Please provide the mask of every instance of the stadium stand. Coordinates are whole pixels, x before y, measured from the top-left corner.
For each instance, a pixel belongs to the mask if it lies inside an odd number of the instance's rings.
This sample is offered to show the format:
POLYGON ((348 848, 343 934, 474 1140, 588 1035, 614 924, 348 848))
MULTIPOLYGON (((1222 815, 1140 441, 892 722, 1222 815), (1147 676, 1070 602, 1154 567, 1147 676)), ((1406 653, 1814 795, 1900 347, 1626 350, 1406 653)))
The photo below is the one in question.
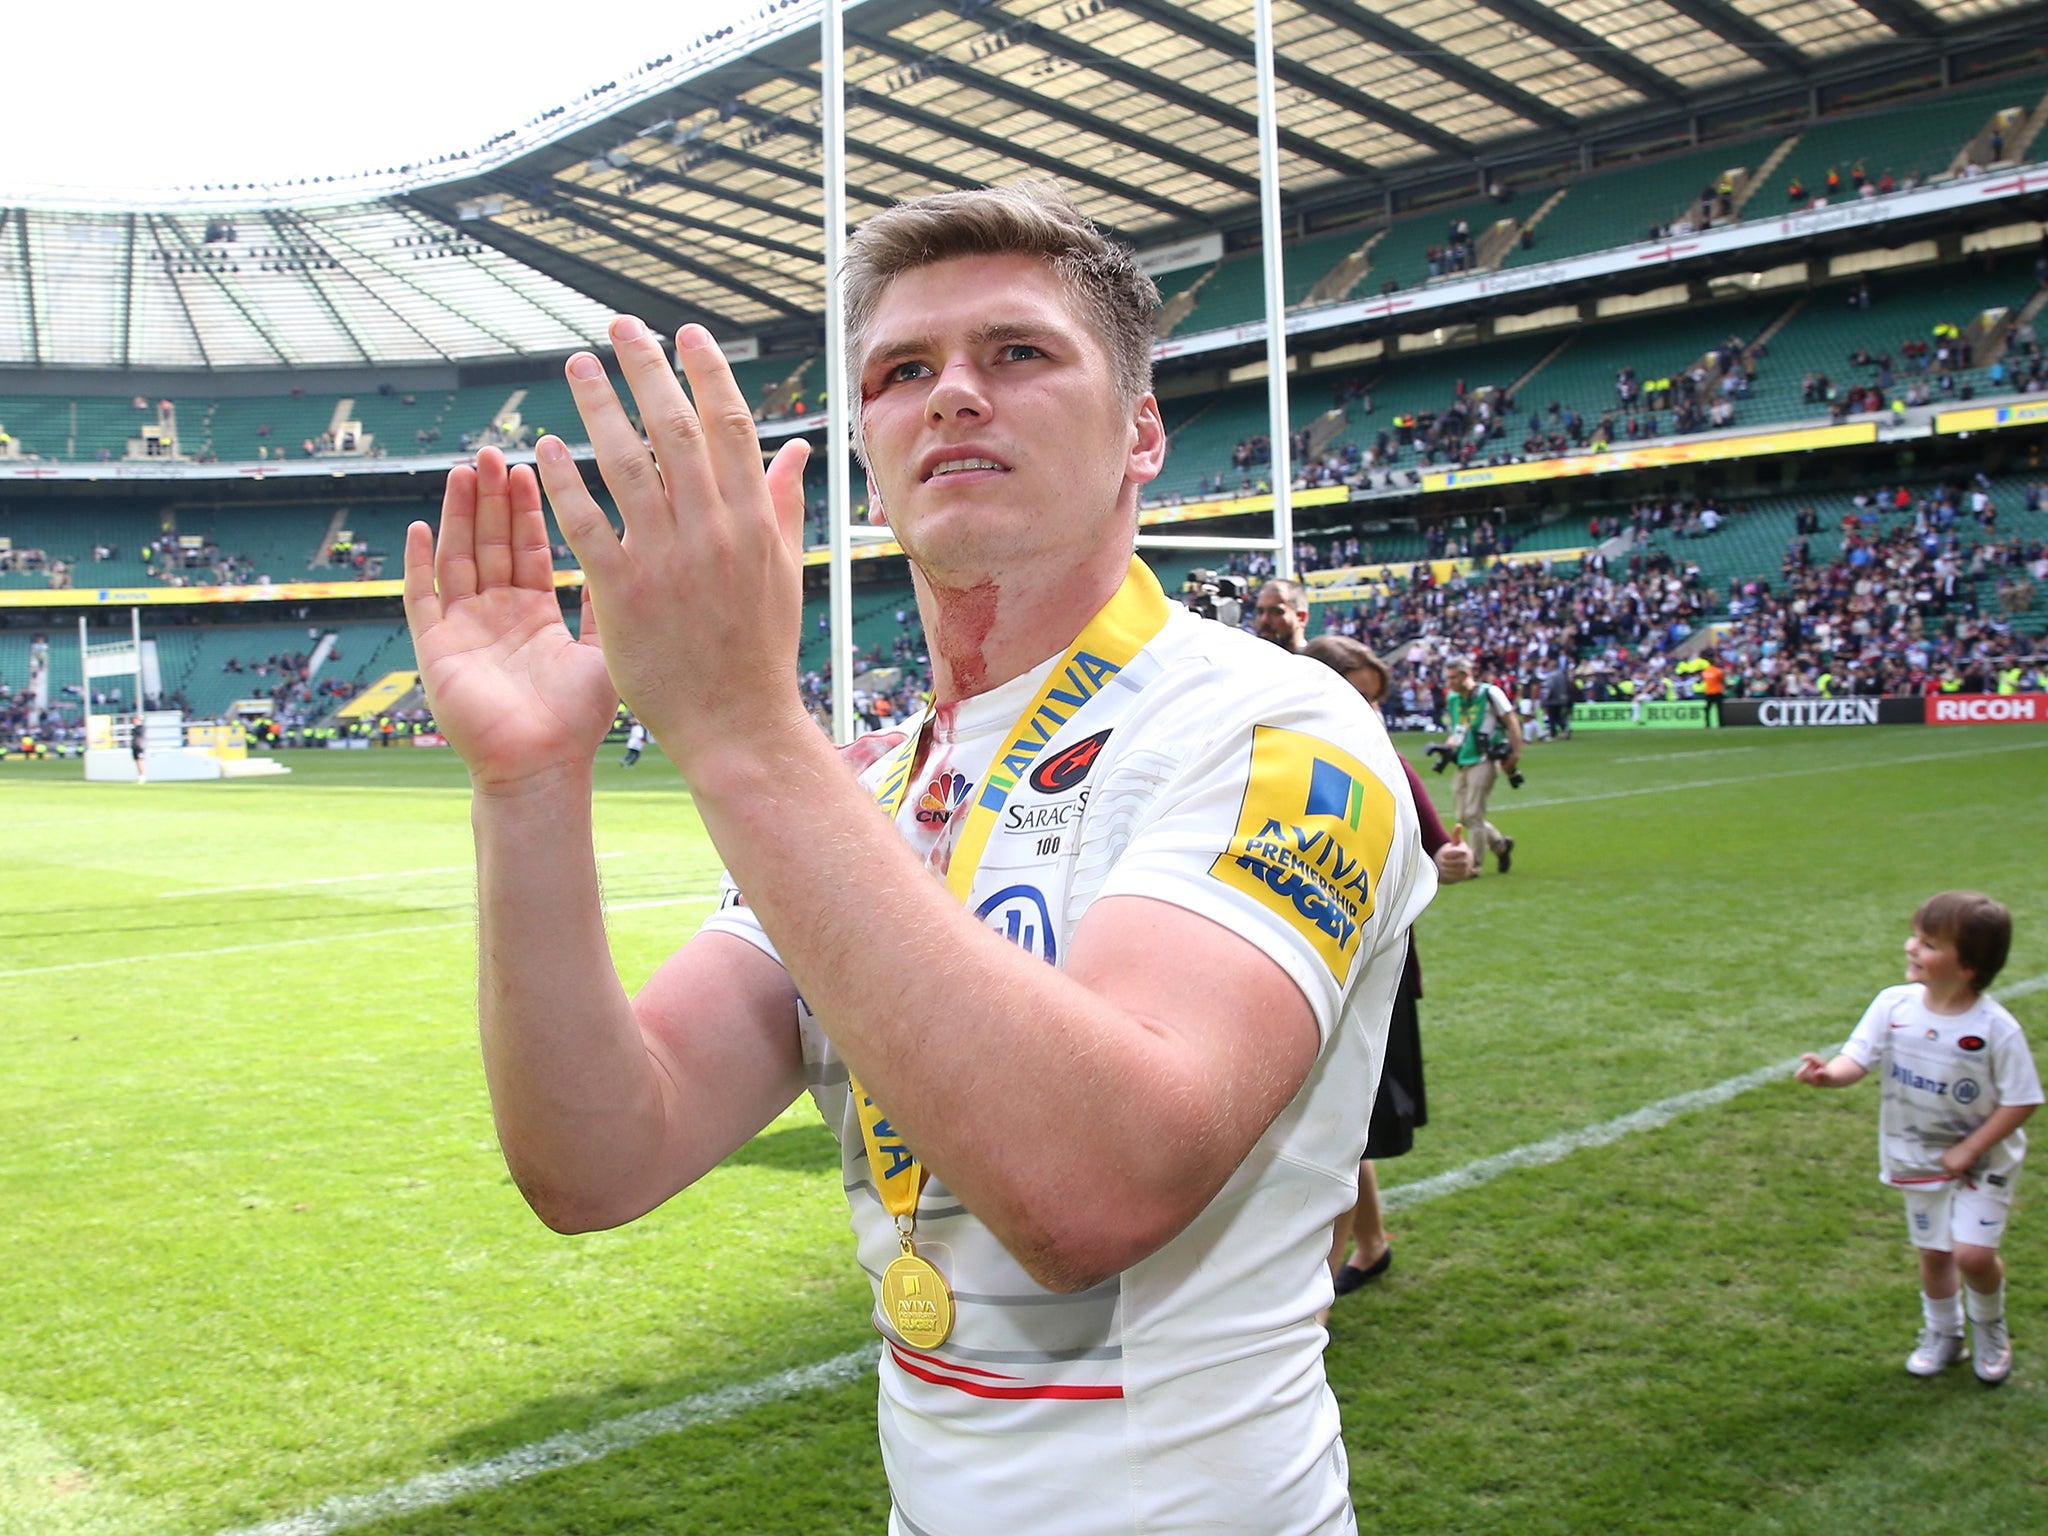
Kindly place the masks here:
POLYGON ((1766 138, 1680 153, 1638 164, 1596 171, 1572 183, 1564 200, 1540 225, 1536 244, 1528 250, 1515 248, 1505 265, 1562 259, 1657 238, 1662 228, 1696 209, 1702 192, 1714 185, 1723 172, 1754 170, 1779 140, 1766 138))
POLYGON ((1994 113, 2005 107, 2031 108, 2043 84, 2039 76, 1984 89, 1967 91, 1904 110, 1892 108, 1832 121, 1824 119, 1799 133, 1790 152, 1756 191, 1746 211, 1749 217, 1777 216, 1789 206, 1803 206, 1808 199, 1827 196, 1826 176, 1832 168, 1841 180, 1837 198, 1856 197, 1853 171, 1860 164, 1872 183, 1889 174, 1898 185, 1915 176, 1927 180, 1948 175, 1961 149, 1986 127, 1994 113), (1787 194, 1795 177, 1802 183, 1804 198, 1792 199, 1787 194))
POLYGON ((1429 252, 1447 247, 1452 229, 1461 222, 1468 226, 1474 246, 1499 220, 1527 220, 1549 198, 1549 190, 1523 190, 1499 201, 1489 200, 1431 209, 1396 220, 1371 250, 1368 268, 1354 294, 1384 291, 1390 284, 1403 289, 1420 287, 1451 270, 1447 266, 1432 274, 1429 252))

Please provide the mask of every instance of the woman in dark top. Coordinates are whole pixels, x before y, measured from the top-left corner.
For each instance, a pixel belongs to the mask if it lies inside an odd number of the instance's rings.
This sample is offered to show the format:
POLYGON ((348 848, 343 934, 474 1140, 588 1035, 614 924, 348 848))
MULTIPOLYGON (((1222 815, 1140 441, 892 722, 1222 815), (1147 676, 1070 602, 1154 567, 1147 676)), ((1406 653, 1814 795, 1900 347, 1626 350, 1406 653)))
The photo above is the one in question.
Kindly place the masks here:
MULTIPOLYGON (((1400 1156, 1412 1149, 1414 1129, 1427 1121, 1417 1003, 1422 994, 1420 967, 1411 933, 1399 988, 1394 1003, 1380 1085, 1371 1111, 1366 1148, 1360 1164, 1357 1205, 1336 1223, 1330 1260, 1336 1293, 1343 1296, 1386 1273, 1392 1262, 1391 1246, 1384 1229, 1374 1162, 1400 1156)), ((1471 849, 1464 843, 1462 828, 1447 834, 1422 781, 1404 756, 1401 761, 1417 816, 1423 850, 1437 865, 1440 884, 1462 880, 1471 873, 1471 849)), ((1302 653, 1338 670, 1377 711, 1387 691, 1391 675, 1383 662, 1366 646, 1345 636, 1323 635, 1309 641, 1302 653)))

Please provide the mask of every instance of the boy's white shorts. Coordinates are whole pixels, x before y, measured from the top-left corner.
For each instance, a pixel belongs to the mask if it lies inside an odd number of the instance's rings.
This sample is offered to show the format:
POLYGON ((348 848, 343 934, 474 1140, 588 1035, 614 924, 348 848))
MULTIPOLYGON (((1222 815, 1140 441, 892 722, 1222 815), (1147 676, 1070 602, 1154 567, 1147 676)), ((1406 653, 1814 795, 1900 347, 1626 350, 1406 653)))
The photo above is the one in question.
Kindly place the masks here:
POLYGON ((2013 1199, 2015 1175, 2006 1175, 2003 1183, 1994 1185, 1981 1177, 1969 1182, 1958 1180, 1935 1186, 1902 1189, 1911 1241, 1918 1248, 1951 1253, 1957 1242, 1996 1250, 2000 1245, 2013 1199))

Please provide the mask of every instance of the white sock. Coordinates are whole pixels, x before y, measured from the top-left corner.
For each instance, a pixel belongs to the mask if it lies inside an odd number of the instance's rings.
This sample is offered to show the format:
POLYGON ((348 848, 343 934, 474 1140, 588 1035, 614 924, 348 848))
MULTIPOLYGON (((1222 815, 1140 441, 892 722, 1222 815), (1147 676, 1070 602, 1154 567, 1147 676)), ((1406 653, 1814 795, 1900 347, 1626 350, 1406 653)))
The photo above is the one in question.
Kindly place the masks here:
POLYGON ((1961 1293, 1944 1298, 1935 1298, 1922 1293, 1923 1311, 1927 1326, 1949 1336, 1960 1336, 1964 1331, 1964 1314, 1961 1293))
POLYGON ((2005 1288, 2003 1283, 1997 1291, 1984 1294, 1964 1285, 1962 1293, 1965 1298, 1969 1317, 1973 1324, 1988 1324, 2003 1321, 2005 1314, 2005 1288))

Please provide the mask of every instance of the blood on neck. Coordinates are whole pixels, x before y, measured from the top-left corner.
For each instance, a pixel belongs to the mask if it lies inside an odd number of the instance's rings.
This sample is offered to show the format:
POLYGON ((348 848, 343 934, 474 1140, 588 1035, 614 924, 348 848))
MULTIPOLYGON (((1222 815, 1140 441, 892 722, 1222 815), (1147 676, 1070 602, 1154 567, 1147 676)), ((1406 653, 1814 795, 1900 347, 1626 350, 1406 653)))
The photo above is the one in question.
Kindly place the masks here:
POLYGON ((987 642, 996 625, 999 591, 993 580, 984 580, 970 587, 932 587, 936 621, 931 627, 935 653, 943 668, 943 677, 937 680, 939 693, 949 699, 967 698, 985 690, 988 685, 987 642))

